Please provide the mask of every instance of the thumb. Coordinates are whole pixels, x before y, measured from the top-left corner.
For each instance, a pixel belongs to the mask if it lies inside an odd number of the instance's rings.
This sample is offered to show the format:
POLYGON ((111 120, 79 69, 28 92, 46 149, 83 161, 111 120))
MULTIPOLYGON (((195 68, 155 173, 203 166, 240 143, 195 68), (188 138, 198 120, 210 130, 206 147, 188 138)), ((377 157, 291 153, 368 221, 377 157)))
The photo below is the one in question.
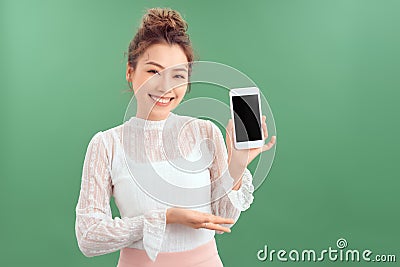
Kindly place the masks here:
POLYGON ((233 140, 233 124, 232 119, 229 119, 226 129, 226 135, 227 141, 231 141, 229 142, 230 144, 233 140))
POLYGON ((228 161, 229 163, 232 155, 233 149, 233 142, 234 138, 233 133, 233 122, 231 118, 228 122, 226 129, 226 137, 227 149, 228 157, 228 161))

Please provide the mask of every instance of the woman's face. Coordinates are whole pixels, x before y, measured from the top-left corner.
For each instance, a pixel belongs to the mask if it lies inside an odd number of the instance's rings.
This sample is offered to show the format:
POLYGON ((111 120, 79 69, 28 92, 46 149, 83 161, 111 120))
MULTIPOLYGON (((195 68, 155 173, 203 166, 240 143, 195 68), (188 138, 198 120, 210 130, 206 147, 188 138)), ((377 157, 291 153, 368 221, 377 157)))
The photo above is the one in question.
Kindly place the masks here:
POLYGON ((139 57, 135 70, 127 64, 126 77, 127 81, 131 82, 137 102, 137 110, 136 117, 151 120, 161 120, 166 119, 170 111, 174 109, 182 100, 187 90, 188 72, 188 63, 186 55, 179 45, 155 44, 147 48, 143 54, 139 57))

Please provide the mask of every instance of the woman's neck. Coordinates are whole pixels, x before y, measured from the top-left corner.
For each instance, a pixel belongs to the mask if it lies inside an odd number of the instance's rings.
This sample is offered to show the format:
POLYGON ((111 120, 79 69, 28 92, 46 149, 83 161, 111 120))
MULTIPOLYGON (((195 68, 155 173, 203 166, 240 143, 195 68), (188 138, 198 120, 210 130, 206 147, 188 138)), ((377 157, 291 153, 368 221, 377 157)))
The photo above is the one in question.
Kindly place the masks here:
POLYGON ((165 114, 155 114, 151 113, 149 114, 145 112, 139 112, 138 110, 135 116, 135 117, 140 118, 145 120, 156 121, 166 120, 169 117, 170 113, 171 112, 169 112, 165 114))

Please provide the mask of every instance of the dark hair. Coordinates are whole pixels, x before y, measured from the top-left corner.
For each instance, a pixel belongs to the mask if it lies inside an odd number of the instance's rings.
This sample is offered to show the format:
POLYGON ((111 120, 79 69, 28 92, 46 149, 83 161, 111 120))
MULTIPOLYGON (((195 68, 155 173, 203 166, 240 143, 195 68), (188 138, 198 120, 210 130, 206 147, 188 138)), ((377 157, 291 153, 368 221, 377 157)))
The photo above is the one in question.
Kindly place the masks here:
MULTIPOLYGON (((136 34, 129 44, 128 53, 128 63, 130 67, 135 68, 139 57, 143 54, 148 47, 154 44, 166 43, 171 45, 176 44, 180 46, 184 52, 189 63, 188 78, 190 79, 192 67, 192 61, 194 61, 194 53, 189 36, 187 33, 188 25, 179 12, 176 11, 169 8, 149 8, 142 18, 141 23, 136 34)), ((190 90, 190 81, 188 87, 188 93, 190 90)))

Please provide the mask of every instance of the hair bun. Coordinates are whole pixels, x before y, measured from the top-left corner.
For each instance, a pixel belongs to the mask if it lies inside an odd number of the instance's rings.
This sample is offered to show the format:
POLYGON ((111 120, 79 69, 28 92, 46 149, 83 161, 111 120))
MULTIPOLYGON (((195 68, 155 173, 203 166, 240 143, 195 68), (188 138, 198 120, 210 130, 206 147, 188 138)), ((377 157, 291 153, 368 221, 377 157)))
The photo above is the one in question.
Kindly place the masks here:
POLYGON ((178 45, 186 55, 187 60, 189 63, 189 68, 188 72, 190 77, 192 62, 194 59, 194 52, 187 30, 188 26, 186 22, 182 17, 179 12, 168 8, 161 8, 157 7, 153 8, 147 9, 141 20, 140 25, 134 37, 129 44, 128 51, 128 63, 130 67, 135 68, 140 57, 148 48, 154 44, 161 44, 178 45))
POLYGON ((147 10, 147 13, 143 16, 142 21, 142 27, 151 31, 160 28, 164 29, 167 31, 177 31, 185 33, 187 30, 187 24, 178 12, 168 8, 152 8, 147 10))

